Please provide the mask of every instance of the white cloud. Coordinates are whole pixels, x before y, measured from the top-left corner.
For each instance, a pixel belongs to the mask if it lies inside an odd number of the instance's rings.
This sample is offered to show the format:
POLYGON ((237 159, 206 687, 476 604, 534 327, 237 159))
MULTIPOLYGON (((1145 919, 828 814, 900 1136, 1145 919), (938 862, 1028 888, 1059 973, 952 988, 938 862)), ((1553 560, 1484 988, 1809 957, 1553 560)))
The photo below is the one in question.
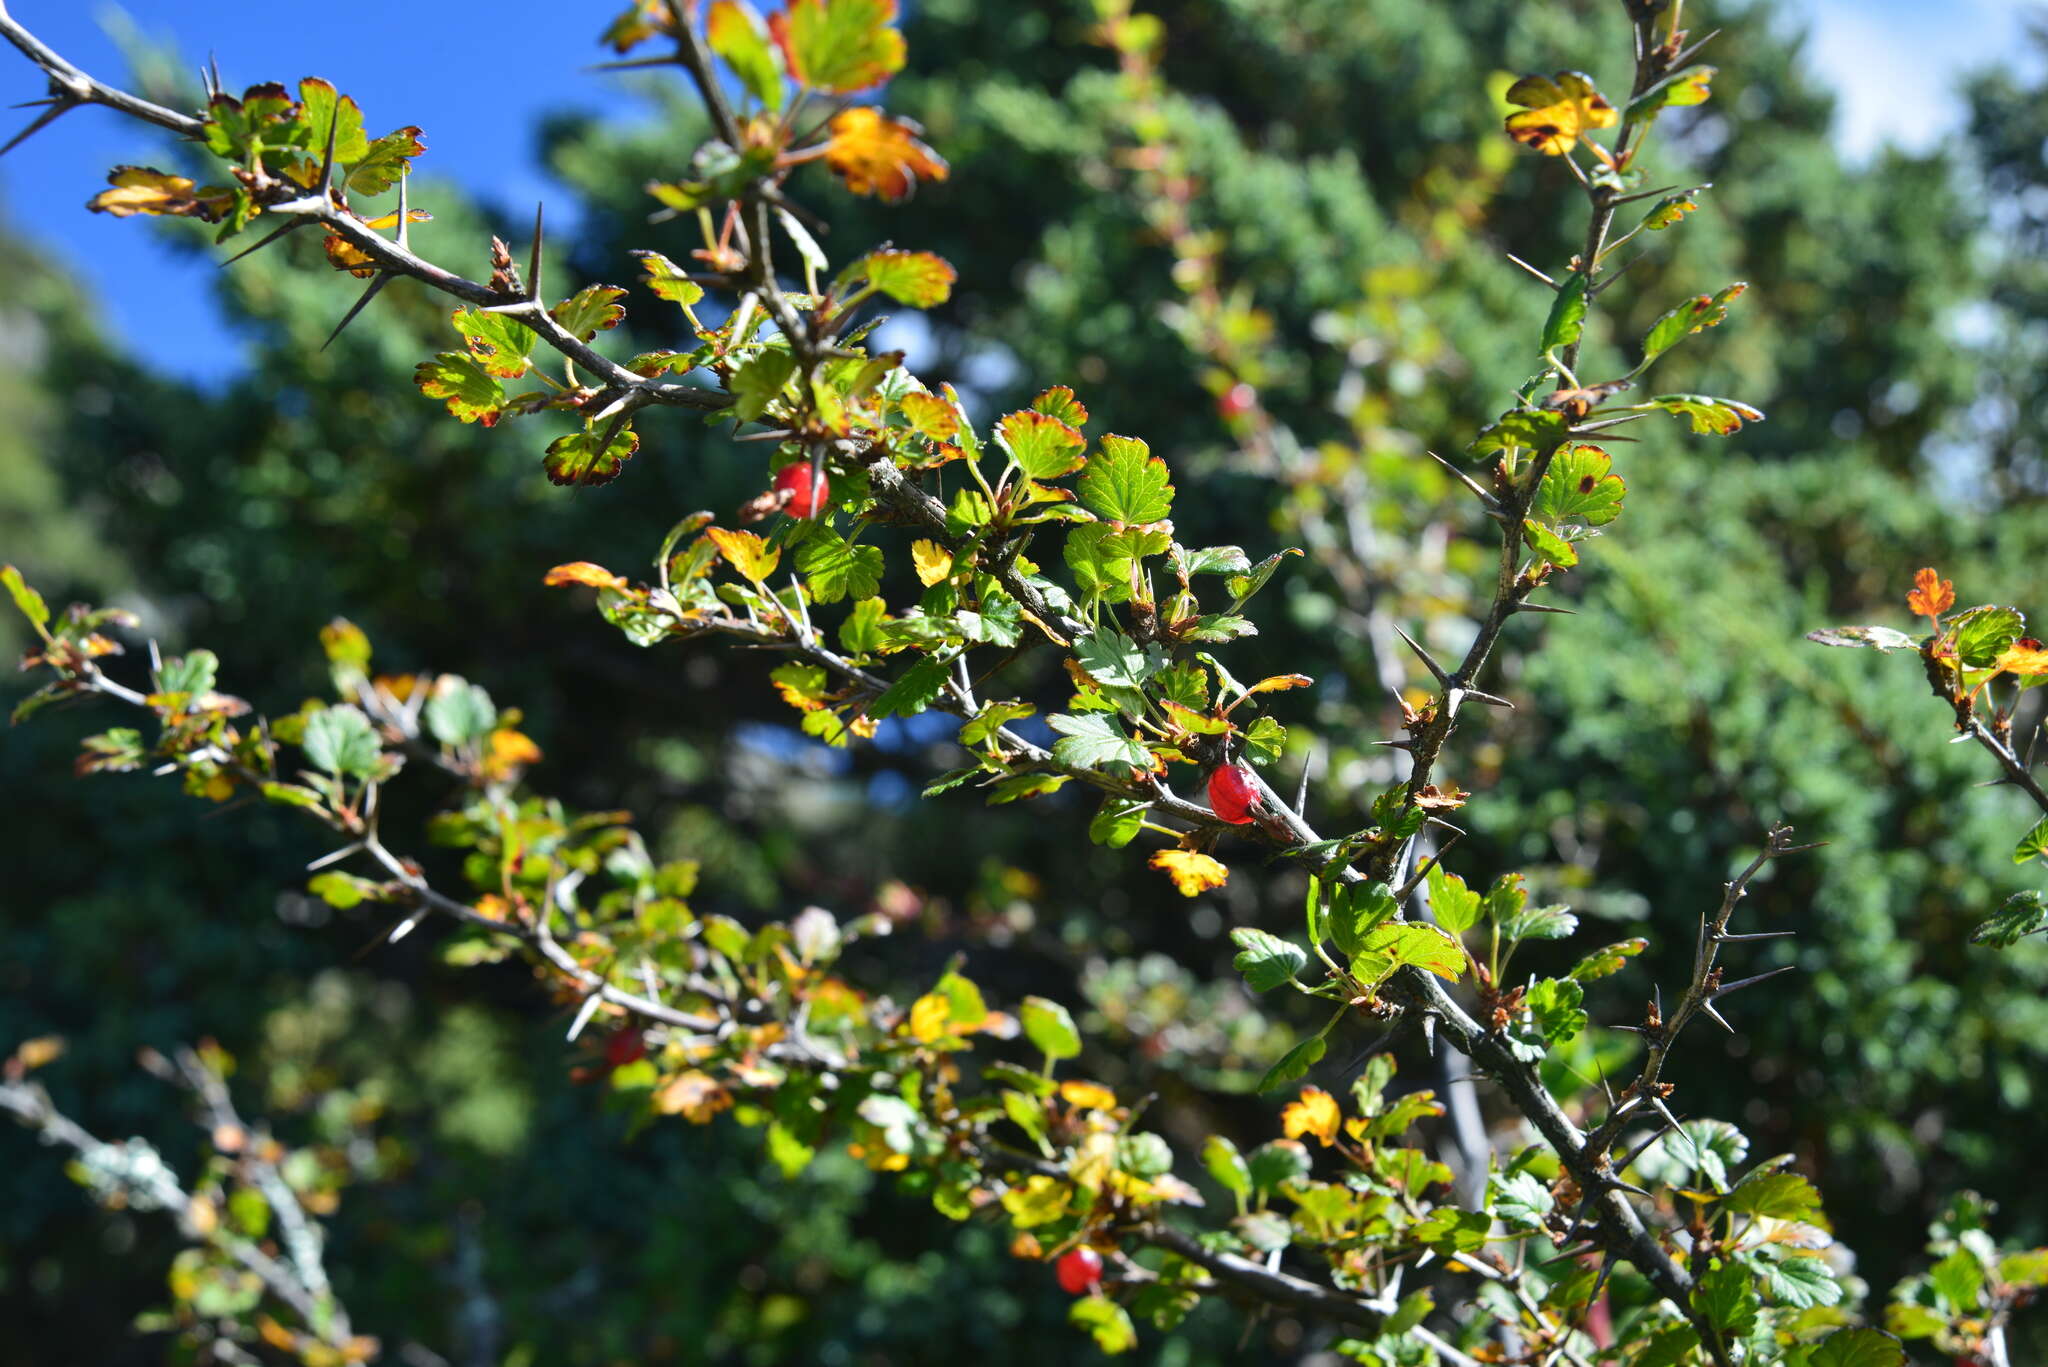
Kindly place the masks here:
POLYGON ((2033 64, 2035 56, 2027 37, 2027 19, 2040 8, 2021 0, 1795 0, 1787 9, 1809 27, 1808 55, 1818 75, 1839 93, 1837 137, 1844 150, 1858 157, 1869 155, 1887 142, 1923 151, 1959 127, 1965 110, 1955 91, 1959 79, 1971 71, 2009 59, 2033 64))

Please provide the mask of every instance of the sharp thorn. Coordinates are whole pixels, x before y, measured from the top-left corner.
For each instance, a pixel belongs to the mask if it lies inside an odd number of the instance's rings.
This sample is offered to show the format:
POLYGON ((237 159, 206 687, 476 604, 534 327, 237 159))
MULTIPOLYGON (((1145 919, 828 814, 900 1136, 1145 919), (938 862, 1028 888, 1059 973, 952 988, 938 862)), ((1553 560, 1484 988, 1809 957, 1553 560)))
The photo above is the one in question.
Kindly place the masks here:
POLYGON ((427 909, 422 907, 395 924, 382 941, 387 945, 395 944, 417 927, 427 914, 427 909))
POLYGON ((223 260, 219 264, 222 269, 254 253, 264 247, 312 221, 304 218, 295 218, 283 226, 271 232, 252 245, 223 260))
POLYGON ((5 154, 82 102, 70 99, 49 101, 50 107, 35 119, 0 148, 0 157, 5 154))
POLYGON ((1616 1178, 1608 1178, 1608 1185, 1609 1189, 1622 1191, 1645 1197, 1650 1197, 1651 1193, 1642 1187, 1616 1178))
POLYGON ((1727 943, 1765 940, 1792 937, 1797 932, 1789 930, 1763 932, 1735 933, 1724 931, 1714 937, 1715 943, 1727 943))
POLYGON ((1436 1041, 1436 1019, 1435 1012, 1425 1012, 1422 1017, 1421 1031, 1426 1051, 1433 1054, 1435 1049, 1436 1041))
POLYGON ((1515 611, 1520 612, 1546 613, 1560 615, 1578 615, 1576 610, 1550 605, 1527 602, 1515 604, 1515 611))
POLYGON ((1451 677, 1434 659, 1426 650, 1398 625, 1391 627, 1419 658, 1425 665, 1440 685, 1451 687, 1451 677))
POLYGON ((321 351, 325 350, 394 277, 388 273, 380 273, 370 284, 362 295, 340 320, 322 345, 321 351))
POLYGON ((1827 841, 1818 841, 1794 846, 1785 846, 1771 851, 1772 857, 1807 852, 1825 847, 1831 843, 1827 841))
POLYGON ((1503 253, 1509 261, 1522 269, 1552 289, 1558 288, 1557 282, 1547 274, 1511 252, 1503 253))
POLYGON ((1603 1259, 1602 1264, 1592 1289, 1588 1297, 1588 1303, 1598 1300, 1606 1282, 1615 1264, 1615 1258, 1611 1251, 1603 1259))
POLYGON ((1668 1123, 1669 1127, 1683 1136, 1694 1151, 1696 1163, 1704 1156, 1698 1142, 1690 1132, 1685 1131, 1662 1097, 1651 1092, 1647 1098, 1668 1123))
POLYGON ((1653 189, 1647 189, 1616 197, 1611 203, 1618 206, 1639 200, 1664 195, 1678 188, 1675 184, 1653 189))
POLYGON ((1588 423, 1579 424, 1571 429, 1572 435, 1588 435, 1628 423, 1642 420, 1650 415, 1646 413, 1628 413, 1588 423))
POLYGON ((1455 477, 1482 502, 1489 512, 1499 514, 1500 506, 1494 495, 1476 482, 1464 471, 1433 451, 1426 451, 1427 455, 1455 477))
POLYGON ((527 283, 529 299, 538 302, 541 296, 542 274, 544 261, 543 252, 544 231, 543 218, 544 204, 537 201, 527 283))
POLYGON ((1507 700, 1476 689, 1468 687, 1462 690, 1466 697, 1473 701, 1514 711, 1514 705, 1507 700))
POLYGON ((1454 838, 1460 838, 1466 835, 1467 831, 1433 815, 1426 818, 1426 824, 1450 832, 1454 838))
POLYGON ((1413 742, 1408 740, 1378 740, 1370 743, 1374 746, 1413 751, 1413 742))
POLYGON ((675 64, 675 59, 671 57, 631 59, 587 65, 582 70, 594 72, 615 71, 648 68, 675 64))
POLYGON ((1639 1034, 1648 1039, 1658 1033, 1646 1027, 1626 1024, 1616 1024, 1607 1028, 1639 1034))
POLYGON ((1651 1146, 1671 1132, 1671 1126, 1665 1125, 1656 1129, 1649 1137, 1642 1141, 1624 1157, 1615 1161, 1613 1165, 1616 1172, 1624 1171, 1651 1146))
POLYGON ((1737 1033, 1734 1028, 1719 1012, 1710 999, 1701 1002, 1700 1009, 1708 1016, 1731 1034, 1737 1033))
POLYGON ((1712 994, 1710 999, 1717 999, 1733 992, 1762 982, 1788 972, 1794 971, 1798 966, 1793 964, 1788 964, 1775 969, 1721 986, 1712 994))
POLYGON ((409 251, 409 167, 402 167, 398 184, 397 226, 396 243, 401 250, 409 251))
POLYGON ((1653 999, 1657 1015, 1661 1021, 1664 1017, 1664 1012, 1661 997, 1661 985, 1653 982, 1653 999))
POLYGON ((601 992, 593 990, 584 999, 567 1033, 567 1040, 572 1043, 577 1039, 595 1012, 602 998, 601 992))
POLYGON ((334 188, 333 177, 335 166, 335 153, 338 131, 340 106, 338 101, 330 118, 330 125, 326 140, 322 163, 318 178, 324 196, 331 197, 334 188))

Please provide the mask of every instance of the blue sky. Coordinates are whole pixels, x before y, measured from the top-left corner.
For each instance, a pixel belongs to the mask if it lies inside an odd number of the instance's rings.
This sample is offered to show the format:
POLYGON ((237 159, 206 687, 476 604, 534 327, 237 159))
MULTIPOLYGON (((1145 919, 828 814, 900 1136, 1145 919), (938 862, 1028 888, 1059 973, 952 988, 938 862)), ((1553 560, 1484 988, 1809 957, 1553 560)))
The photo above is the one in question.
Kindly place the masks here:
MULTIPOLYGON (((231 88, 281 73, 327 75, 358 99, 373 135, 409 121, 426 127, 427 165, 507 204, 566 198, 540 172, 530 136, 537 114, 562 108, 616 109, 620 79, 585 69, 603 56, 593 41, 614 5, 508 0, 486 6, 364 0, 344 10, 251 0, 164 0, 122 12, 73 0, 8 0, 13 16, 89 72, 117 81, 126 69, 110 31, 133 22, 196 61, 212 52, 231 88), (402 73, 384 58, 395 41, 416 57, 402 73), (431 88, 421 88, 416 74, 424 66, 435 71, 431 88)), ((0 159, 0 210, 95 285, 115 332, 174 372, 209 381, 232 374, 240 364, 239 346, 211 308, 207 265, 171 255, 137 225, 83 212, 82 204, 102 183, 91 170, 138 158, 148 137, 107 111, 82 109, 0 159)), ((1789 14, 1810 30, 1809 53, 1820 75, 1842 95, 1839 136, 1850 153, 1865 156, 1881 143, 1897 101, 1934 117, 1912 123, 1918 146, 1931 145, 1956 127, 1960 111, 1951 89, 1960 73, 2023 52, 2027 16, 2037 6, 2008 0, 1785 0, 1789 14)), ((27 62, 0 49, 0 105, 41 96, 42 84, 27 62)))

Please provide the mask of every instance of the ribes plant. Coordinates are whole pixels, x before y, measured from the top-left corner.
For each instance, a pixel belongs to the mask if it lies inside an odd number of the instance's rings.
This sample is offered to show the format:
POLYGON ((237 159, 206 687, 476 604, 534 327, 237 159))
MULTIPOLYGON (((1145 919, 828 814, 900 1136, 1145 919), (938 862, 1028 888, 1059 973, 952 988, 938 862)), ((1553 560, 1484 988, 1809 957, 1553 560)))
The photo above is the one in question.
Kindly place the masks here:
MULTIPOLYGON (((1429 684, 1398 696, 1403 776, 1372 799, 1364 824, 1327 835, 1268 777, 1302 756, 1287 704, 1312 679, 1230 666, 1294 546, 1183 545, 1173 521, 1177 476, 1141 437, 1097 432, 1069 377, 1047 375, 1030 405, 989 420, 876 344, 883 306, 936 307, 959 281, 938 255, 880 244, 835 263, 802 195, 814 161, 851 192, 898 202, 949 170, 916 127, 861 99, 905 64, 894 0, 796 0, 766 17, 744 0, 639 0, 603 34, 624 65, 675 68, 702 99, 713 136, 649 193, 655 215, 695 221, 702 241, 685 262, 642 251, 632 267, 676 345, 625 357, 606 351, 633 290, 596 283, 550 303, 541 215, 523 261, 501 240, 475 243, 482 279, 425 260, 409 245, 418 127, 371 139, 358 106, 323 79, 209 92, 196 114, 162 108, 83 74, 0 11, 0 31, 50 77, 49 118, 101 103, 186 138, 219 162, 212 178, 121 166, 92 209, 218 223, 220 240, 318 229, 330 267, 370 282, 337 333, 397 279, 453 299, 448 349, 418 363, 417 390, 462 423, 504 424, 565 487, 621 480, 657 409, 727 426, 757 461, 759 495, 731 514, 686 512, 630 574, 613 547, 533 576, 581 595, 638 647, 731 642, 777 659, 760 671, 811 738, 847 748, 895 718, 946 716, 964 762, 926 787, 927 800, 1029 801, 1072 785, 1101 795, 1086 837, 1144 857, 1185 898, 1280 859, 1308 881, 1300 927, 1234 931, 1244 986, 1311 997, 1321 1023, 1275 1060, 1259 1086, 1295 1092, 1249 1153, 1218 1133, 1189 1154, 1144 1125, 1149 1104, 1075 1072, 1084 1043, 1067 1006, 1041 996, 993 1003, 959 962, 901 1003, 864 986, 842 951, 893 923, 814 907, 755 927, 690 907, 698 866, 656 859, 626 813, 576 811, 527 783, 541 748, 478 681, 376 671, 369 634, 339 619, 322 634, 332 697, 259 713, 206 649, 125 669, 135 620, 84 605, 57 612, 11 568, 5 586, 41 642, 26 662, 48 680, 16 714, 92 696, 148 718, 87 739, 79 772, 153 771, 216 803, 248 796, 294 810, 332 835, 307 890, 338 908, 387 907, 387 942, 436 921, 450 963, 524 961, 592 1045, 609 1093, 641 1119, 751 1125, 784 1173, 839 1145, 952 1219, 1006 1221, 1014 1253, 1075 1298, 1071 1319, 1109 1353, 1173 1327, 1206 1297, 1290 1307, 1341 1327, 1340 1352, 1367 1363, 1901 1364, 1900 1343, 1859 1319, 1814 1184, 1719 1120, 1678 1116, 1670 1064, 1681 1031, 1772 971, 1736 964, 1762 932, 1732 928, 1754 877, 1799 848, 1781 826, 1701 914, 1691 974, 1637 1011, 1599 995, 1644 940, 1592 945, 1561 975, 1529 973, 1521 947, 1578 932, 1569 907, 1534 904, 1519 873, 1477 888, 1446 864, 1467 794, 1448 746, 1468 708, 1506 706, 1480 682, 1512 624, 1563 609, 1540 600, 1621 518, 1627 488, 1607 447, 1647 418, 1726 439, 1764 415, 1739 399, 1653 389, 1659 357, 1727 316, 1745 286, 1715 281, 1619 348, 1598 347, 1593 315, 1630 260, 1705 204, 1704 188, 1649 184, 1644 153, 1662 116, 1707 101, 1713 81, 1678 0, 1625 0, 1636 50, 1614 99, 1580 71, 1527 75, 1504 87, 1504 134, 1584 191, 1583 235, 1570 259, 1524 267, 1550 302, 1500 414, 1440 468, 1499 545, 1468 646, 1448 665, 1398 629, 1429 684), (1471 1173, 1453 1171, 1422 1138, 1445 1110, 1432 1091, 1391 1089, 1409 1034, 1456 1050, 1496 1086, 1516 1125, 1471 1173), (1639 1019, 1632 1078, 1593 1086, 1579 1042, 1595 1010, 1639 1019), (435 787, 446 799, 423 833, 387 829, 392 785, 435 787), (1368 1057, 1342 1096, 1316 1083, 1324 1055, 1354 1035, 1368 1057)), ((17 1051, 0 1102, 75 1151, 98 1193, 176 1210, 195 1251, 165 1322, 201 1345, 262 1345, 312 1365, 373 1355, 327 1286, 306 1194, 326 1178, 220 1133, 205 1193, 226 1189, 230 1226, 136 1153, 126 1163, 51 1109, 28 1075, 52 1050, 17 1051), (291 1247, 283 1262, 262 1242, 274 1216, 291 1247)), ((1184 329, 1213 368, 1219 411, 1275 470, 1298 470, 1299 447, 1259 406, 1256 351, 1142 105, 1155 95, 1158 20, 1100 0, 1101 36, 1123 63, 1153 219, 1194 285, 1184 329)), ((1894 1331, 1999 1361, 2005 1319, 2048 1275, 2048 1255, 1999 1252, 1975 1203, 1937 1234, 1938 1261, 1884 1319, 1894 1331)), ((1938 691, 2038 801, 2004 713, 1977 711, 1996 677, 2041 675, 2010 609, 1949 610, 1923 585, 1936 633, 1920 646, 1938 691)), ((220 1067, 180 1066, 215 1118, 229 1114, 220 1067)), ((1331 574, 1361 584, 1373 566, 1359 553, 1331 574)), ((1868 627, 1847 644, 1912 645, 1868 627)))

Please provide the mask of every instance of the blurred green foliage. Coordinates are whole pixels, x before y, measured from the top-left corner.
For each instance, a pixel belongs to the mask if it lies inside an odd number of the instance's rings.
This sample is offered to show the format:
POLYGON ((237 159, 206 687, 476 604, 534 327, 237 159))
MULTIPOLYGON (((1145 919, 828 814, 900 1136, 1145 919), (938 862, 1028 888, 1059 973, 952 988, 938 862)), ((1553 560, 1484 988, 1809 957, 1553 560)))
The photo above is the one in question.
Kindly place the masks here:
MULTIPOLYGON (((2010 75, 1977 84, 1971 142, 1847 166, 1828 142, 1828 106, 1773 6, 1714 3, 1716 99, 1657 155, 1670 183, 1723 185, 1611 295, 1623 338, 1684 296, 1744 278, 1752 288, 1713 345, 1674 353, 1666 386, 1756 397, 1772 419, 1710 449, 1659 431, 1614 447, 1630 506, 1563 618, 1518 626, 1500 686, 1519 709, 1460 738, 1473 876, 1521 868, 1652 949, 1604 1000, 1631 1001, 1683 970, 1697 918, 1774 818, 1830 844, 1755 889, 1756 922, 1802 933, 1753 957, 1807 971, 1736 1003, 1737 1036, 1688 1036, 1675 1105, 1742 1123, 1759 1152, 1796 1151, 1880 1291, 1918 1256, 1925 1219, 1959 1185, 1996 1194, 2001 1239, 2048 1239, 2048 1209, 2024 1142, 2043 1073, 2048 949, 1973 949, 1967 932, 2002 899, 2018 809, 1956 748, 1916 676, 1799 639, 1834 621, 1898 621, 1912 569, 1938 563, 1971 598, 2029 602, 2047 540, 2039 449, 2041 100, 2010 75)), ((876 903, 918 929, 862 956, 877 990, 917 981, 964 948, 981 983, 1010 997, 1080 983, 1117 1051, 1094 1074, 1163 1093, 1162 1128, 1270 1128, 1273 1103, 1201 1090, 1260 1070, 1284 1039, 1217 981, 1229 927, 1298 901, 1298 882, 1246 878, 1192 908, 1117 853, 1078 845, 1087 807, 1060 794, 1034 813, 912 796, 950 749, 905 725, 849 757, 802 745, 747 655, 642 653, 537 583, 559 561, 636 562, 681 511, 734 508, 764 482, 759 459, 676 414, 646 423, 642 453, 610 488, 561 492, 541 477, 531 437, 458 426, 410 390, 411 365, 446 341, 443 305, 401 284, 327 352, 316 348, 353 293, 305 240, 234 266, 220 290, 256 349, 248 374, 213 395, 163 380, 91 327, 91 304, 14 235, 2 242, 0 542, 44 588, 133 605, 168 647, 208 640, 276 707, 318 687, 317 629, 344 612, 377 639, 380 667, 460 671, 526 711, 550 787, 589 808, 635 807, 672 856, 705 862, 699 905, 738 916, 876 903)), ((331 1265, 360 1327, 508 1362, 900 1362, 965 1352, 991 1363, 1039 1359, 1066 1310, 1043 1268, 1011 1260, 986 1228, 955 1229, 838 1155, 785 1182, 737 1126, 624 1132, 566 1072, 577 1056, 520 971, 450 973, 423 942, 356 957, 381 926, 279 897, 317 847, 271 816, 210 822, 147 785, 66 777, 85 710, 0 742, 10 806, 0 1040, 59 1032, 73 1047, 51 1087, 89 1127, 191 1149, 164 1093, 127 1066, 131 1049, 214 1036, 243 1060, 244 1105, 313 1131, 334 1094, 374 1093, 392 1151, 387 1175, 344 1200, 331 1265)), ((1417 453, 1456 449, 1500 406, 1547 300, 1501 253, 1555 266, 1569 257, 1556 165, 1504 156, 1488 81, 1566 52, 1626 52, 1616 7, 1604 0, 1180 0, 1166 4, 1166 132, 1190 157, 1198 221, 1221 236, 1221 273, 1265 334, 1261 399, 1307 443, 1342 443, 1344 476, 1293 488, 1238 461, 1209 367, 1176 324, 1182 293, 1123 164, 1118 84, 1083 2, 927 0, 908 25, 914 66, 888 92, 955 168, 916 202, 917 225, 831 189, 835 257, 902 234, 960 268, 954 301, 908 339, 925 374, 959 382, 982 416, 1051 382, 1073 383, 1107 430, 1143 433, 1177 468, 1187 540, 1289 543, 1356 493, 1385 543, 1371 590, 1452 643, 1481 535, 1417 453)), ((154 1362, 124 1322, 159 1298, 167 1232, 85 1209, 25 1138, 0 1131, 0 1168, 19 1175, 0 1214, 0 1361, 154 1362)), ((1383 660, 1347 622, 1343 587, 1309 569, 1257 645, 1265 664, 1317 675, 1318 802, 1355 812, 1391 774, 1383 660)), ((688 225, 647 226, 644 180, 669 175, 702 131, 680 99, 625 125, 560 119, 543 130, 550 165, 582 198, 564 275, 629 279, 628 246, 687 255, 688 225)), ((419 185, 421 252, 477 272, 489 231, 518 243, 525 211, 419 185)), ((1210 1310, 1149 1352, 1159 1362, 1228 1361, 1241 1326, 1210 1310)), ((1315 1339, 1284 1317, 1250 1331, 1275 1360, 1315 1339)))

